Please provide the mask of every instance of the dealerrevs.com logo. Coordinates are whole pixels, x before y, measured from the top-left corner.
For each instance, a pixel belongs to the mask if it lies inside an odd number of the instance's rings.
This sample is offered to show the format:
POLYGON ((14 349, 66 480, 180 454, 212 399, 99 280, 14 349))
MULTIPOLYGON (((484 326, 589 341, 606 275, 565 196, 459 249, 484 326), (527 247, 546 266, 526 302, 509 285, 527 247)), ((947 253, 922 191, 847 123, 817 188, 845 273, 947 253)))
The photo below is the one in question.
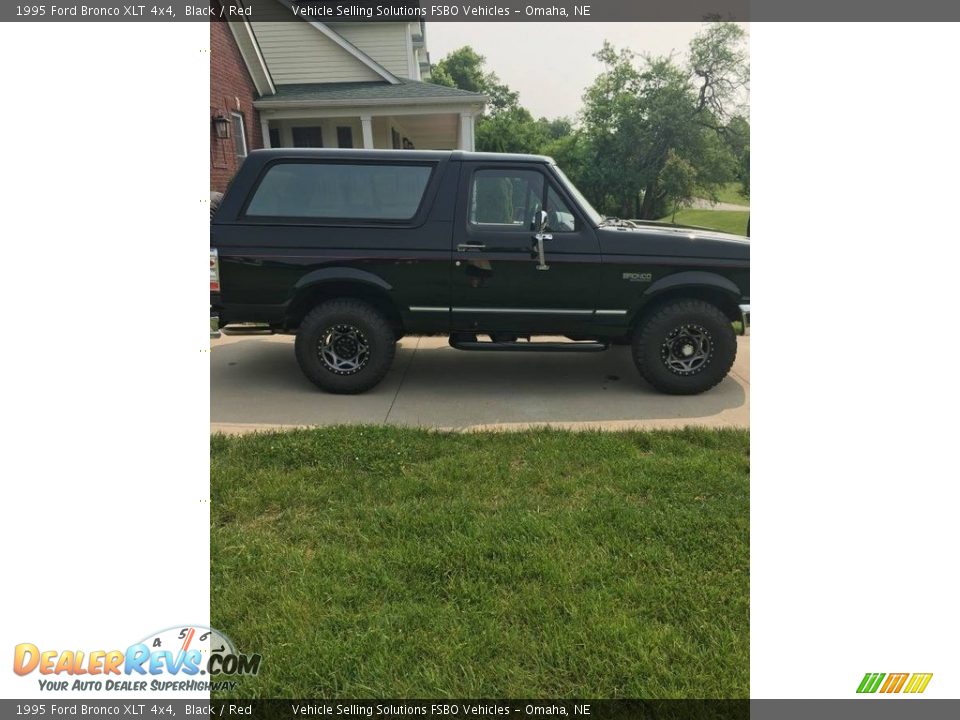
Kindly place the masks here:
POLYGON ((871 693, 892 694, 900 693, 913 694, 923 693, 933 676, 933 673, 866 673, 856 691, 858 693, 873 694, 871 693))
POLYGON ((33 643, 21 643, 15 646, 13 669, 18 676, 30 676, 36 673, 40 689, 47 691, 199 691, 233 690, 236 681, 211 679, 224 676, 231 677, 258 674, 262 656, 240 653, 225 634, 206 626, 188 625, 172 627, 153 633, 121 650, 68 650, 42 649, 33 643))

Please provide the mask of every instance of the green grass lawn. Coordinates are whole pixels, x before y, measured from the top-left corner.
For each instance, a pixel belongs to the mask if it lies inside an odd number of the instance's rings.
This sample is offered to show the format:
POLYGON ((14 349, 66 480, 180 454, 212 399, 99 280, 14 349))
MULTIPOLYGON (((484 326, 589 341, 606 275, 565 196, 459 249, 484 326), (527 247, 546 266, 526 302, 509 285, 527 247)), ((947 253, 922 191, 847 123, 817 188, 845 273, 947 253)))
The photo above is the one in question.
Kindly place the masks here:
POLYGON ((262 653, 261 675, 241 680, 236 697, 457 697, 686 698, 748 697, 749 677, 749 435, 747 431, 571 432, 545 430, 511 433, 456 434, 383 427, 342 427, 289 433, 211 438, 211 623, 231 636, 241 651, 262 653))
POLYGON ((742 185, 738 182, 731 182, 722 187, 718 193, 718 201, 726 203, 748 206, 750 205, 750 199, 742 194, 742 185))
POLYGON ((682 209, 677 212, 674 221, 671 214, 660 220, 685 225, 692 225, 745 236, 750 211, 730 211, 714 210, 682 209))

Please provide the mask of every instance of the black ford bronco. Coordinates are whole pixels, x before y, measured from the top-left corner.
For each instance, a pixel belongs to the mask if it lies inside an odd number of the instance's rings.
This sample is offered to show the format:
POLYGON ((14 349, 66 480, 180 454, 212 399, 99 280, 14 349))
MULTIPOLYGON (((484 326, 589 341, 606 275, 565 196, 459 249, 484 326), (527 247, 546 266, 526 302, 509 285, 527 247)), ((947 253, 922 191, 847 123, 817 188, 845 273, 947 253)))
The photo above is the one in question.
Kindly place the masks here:
POLYGON ((295 351, 301 369, 318 387, 333 393, 359 393, 374 387, 390 369, 397 341, 405 335, 449 335, 451 346, 464 350, 591 352, 605 350, 611 344, 630 344, 637 369, 652 386, 666 393, 695 394, 716 386, 731 368, 737 349, 734 322, 745 332, 749 322, 749 240, 700 229, 617 220, 601 216, 548 157, 443 151, 281 149, 251 152, 211 219, 211 332, 249 329, 296 334, 295 351), (542 342, 541 336, 563 336, 542 342))

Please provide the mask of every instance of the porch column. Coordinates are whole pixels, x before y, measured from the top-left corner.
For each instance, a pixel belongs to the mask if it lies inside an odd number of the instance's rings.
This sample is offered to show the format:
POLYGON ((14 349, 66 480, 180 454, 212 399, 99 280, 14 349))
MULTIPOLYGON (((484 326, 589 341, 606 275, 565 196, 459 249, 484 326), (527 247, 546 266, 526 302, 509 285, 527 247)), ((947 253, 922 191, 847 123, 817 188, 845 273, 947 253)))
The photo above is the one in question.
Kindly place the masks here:
POLYGON ((261 127, 262 133, 263 147, 267 149, 271 148, 270 139, 269 122, 266 118, 261 115, 261 127))
POLYGON ((459 149, 470 151, 474 150, 474 140, 473 117, 471 113, 460 113, 460 126, 459 149))
POLYGON ((372 115, 361 115, 360 120, 361 120, 363 141, 363 147, 367 149, 373 149, 374 145, 373 139, 372 120, 372 115))

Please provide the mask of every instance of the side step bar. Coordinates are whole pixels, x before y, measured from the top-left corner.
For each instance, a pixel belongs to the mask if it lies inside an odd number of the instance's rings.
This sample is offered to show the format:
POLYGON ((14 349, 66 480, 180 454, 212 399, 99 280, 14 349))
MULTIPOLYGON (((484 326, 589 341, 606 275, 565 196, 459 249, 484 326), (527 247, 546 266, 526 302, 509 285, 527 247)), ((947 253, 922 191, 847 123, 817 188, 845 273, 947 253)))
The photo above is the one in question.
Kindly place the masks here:
POLYGON ((456 349, 471 351, 497 351, 520 352, 601 352, 608 349, 609 344, 600 342, 499 342, 485 342, 469 340, 459 340, 451 336, 449 342, 450 346, 456 349))
POLYGON ((223 335, 232 336, 255 335, 267 335, 273 333, 268 324, 239 324, 237 325, 230 325, 222 327, 221 331, 223 335))

